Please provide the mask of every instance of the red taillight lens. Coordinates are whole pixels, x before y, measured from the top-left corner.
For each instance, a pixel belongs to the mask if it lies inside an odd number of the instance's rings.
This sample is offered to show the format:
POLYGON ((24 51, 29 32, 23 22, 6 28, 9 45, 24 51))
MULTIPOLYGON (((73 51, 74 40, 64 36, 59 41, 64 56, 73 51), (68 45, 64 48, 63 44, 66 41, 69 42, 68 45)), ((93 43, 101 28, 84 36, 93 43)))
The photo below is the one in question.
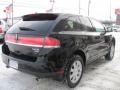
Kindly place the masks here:
POLYGON ((60 45, 60 41, 54 38, 48 37, 45 38, 44 46, 47 47, 59 47, 60 45))
POLYGON ((18 36, 18 40, 17 37, 14 35, 7 34, 5 37, 5 41, 8 42, 10 42, 16 44, 30 46, 42 47, 49 48, 53 47, 53 48, 61 46, 60 45, 60 41, 54 38, 48 37, 45 38, 41 37, 32 37, 28 36, 30 37, 26 36, 18 36))
POLYGON ((16 38, 15 35, 11 35, 7 34, 5 36, 5 41, 14 42, 15 43, 16 42, 16 38))
POLYGON ((23 44, 31 45, 42 46, 44 42, 44 38, 34 37, 19 37, 18 39, 18 43, 23 44))
POLYGON ((0 27, 0 33, 3 33, 3 29, 4 28, 0 27))

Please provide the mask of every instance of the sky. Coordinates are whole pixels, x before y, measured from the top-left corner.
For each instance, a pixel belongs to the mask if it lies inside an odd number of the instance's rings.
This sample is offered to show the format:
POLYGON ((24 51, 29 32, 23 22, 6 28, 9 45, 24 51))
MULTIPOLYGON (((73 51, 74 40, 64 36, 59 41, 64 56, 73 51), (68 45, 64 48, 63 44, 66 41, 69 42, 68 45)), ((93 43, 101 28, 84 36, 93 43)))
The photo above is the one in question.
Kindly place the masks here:
MULTIPOLYGON (((115 10, 115 8, 120 8, 120 0, 96 0, 91 0, 90 7, 90 15, 88 16, 95 18, 99 20, 110 20, 110 1, 111 1, 111 19, 114 20, 116 19, 115 10)), ((46 11, 47 10, 51 8, 52 4, 51 2, 50 4, 50 0, 13 0, 14 2, 14 17, 16 17, 31 13, 45 13, 46 11)), ((88 14, 88 4, 89 0, 55 0, 53 12, 58 13, 66 13, 79 14, 79 1, 80 3, 80 14, 83 15, 87 16, 88 14)), ((11 4, 12 0, 0 0, 0 18, 6 17, 6 15, 3 11, 7 5, 11 4)))

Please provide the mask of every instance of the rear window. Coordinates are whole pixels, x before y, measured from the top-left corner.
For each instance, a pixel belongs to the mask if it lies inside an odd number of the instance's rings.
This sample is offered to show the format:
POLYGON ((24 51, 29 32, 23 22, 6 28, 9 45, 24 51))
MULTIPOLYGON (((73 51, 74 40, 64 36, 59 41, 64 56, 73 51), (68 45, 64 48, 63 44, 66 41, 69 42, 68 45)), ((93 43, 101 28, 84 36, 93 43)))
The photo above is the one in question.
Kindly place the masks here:
POLYGON ((27 34, 38 34, 45 35, 47 33, 49 29, 52 25, 54 21, 52 20, 50 21, 20 21, 14 25, 9 29, 7 33, 14 33, 27 34), (23 30, 19 29, 22 28, 20 27, 25 28, 32 29, 30 30, 23 30))
POLYGON ((10 28, 7 33, 13 33, 28 34, 37 34, 46 35, 46 34, 51 27, 58 16, 57 14, 32 14, 30 15, 26 15, 22 17, 22 20, 17 23, 10 28))
POLYGON ((54 21, 21 21, 17 23, 10 28, 7 33, 15 33, 28 34, 40 34, 45 35, 48 31, 49 29, 52 25, 54 21), (23 30, 19 29, 22 28, 20 27, 27 28, 32 29, 30 30, 23 30))

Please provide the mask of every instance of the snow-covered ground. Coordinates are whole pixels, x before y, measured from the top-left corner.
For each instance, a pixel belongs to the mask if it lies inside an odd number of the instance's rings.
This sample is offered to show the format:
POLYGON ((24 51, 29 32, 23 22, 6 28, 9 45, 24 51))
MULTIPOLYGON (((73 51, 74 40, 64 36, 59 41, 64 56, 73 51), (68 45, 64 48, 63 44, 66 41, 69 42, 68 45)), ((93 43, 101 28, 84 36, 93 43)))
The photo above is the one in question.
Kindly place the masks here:
POLYGON ((87 66, 87 67, 84 74, 82 79, 80 83, 76 88, 72 89, 68 88, 66 84, 65 83, 56 81, 49 78, 50 79, 45 78, 38 81, 35 80, 35 76, 24 73, 11 69, 9 69, 5 68, 5 66, 0 59, 0 90, 120 90, 120 33, 115 33, 116 41, 116 51, 115 56, 113 60, 114 61, 105 61, 104 58, 99 59, 96 61, 87 66))

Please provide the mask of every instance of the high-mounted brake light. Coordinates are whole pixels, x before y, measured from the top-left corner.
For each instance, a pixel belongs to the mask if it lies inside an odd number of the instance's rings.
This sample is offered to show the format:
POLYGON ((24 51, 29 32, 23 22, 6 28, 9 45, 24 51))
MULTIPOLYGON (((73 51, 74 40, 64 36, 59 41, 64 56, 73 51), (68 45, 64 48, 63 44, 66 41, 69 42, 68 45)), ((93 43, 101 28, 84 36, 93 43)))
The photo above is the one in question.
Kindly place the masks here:
POLYGON ((6 42, 13 43, 19 45, 31 46, 36 47, 52 48, 55 48, 60 47, 60 41, 54 38, 50 37, 32 37, 28 36, 30 37, 26 36, 18 36, 17 39, 15 35, 6 34, 5 39, 6 42))

